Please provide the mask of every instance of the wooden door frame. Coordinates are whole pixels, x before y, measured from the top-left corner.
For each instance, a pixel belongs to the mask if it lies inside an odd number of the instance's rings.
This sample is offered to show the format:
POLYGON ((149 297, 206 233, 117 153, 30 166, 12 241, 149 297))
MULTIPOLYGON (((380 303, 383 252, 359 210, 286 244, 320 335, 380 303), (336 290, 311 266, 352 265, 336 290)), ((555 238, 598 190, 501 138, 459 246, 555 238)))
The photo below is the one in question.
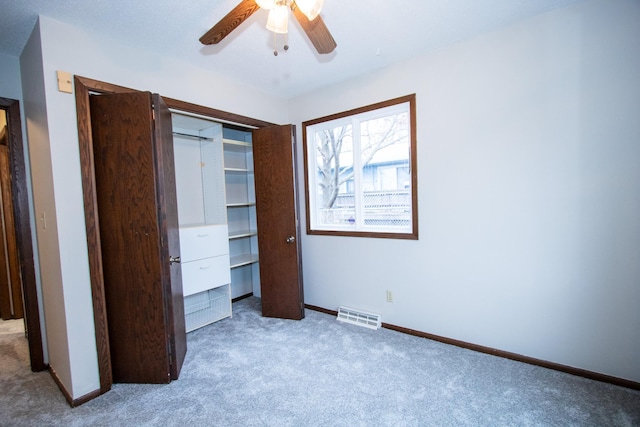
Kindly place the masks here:
POLYGON ((13 202, 13 211, 16 235, 16 242, 22 278, 22 291, 24 303, 24 315, 26 326, 31 368, 35 372, 47 369, 44 357, 39 309, 32 240, 28 190, 22 134, 22 128, 19 101, 0 97, 0 108, 6 111, 7 118, 9 158, 11 181, 11 190, 13 202))
MULTIPOLYGON (((106 304, 102 266, 100 238, 96 193, 89 97, 92 94, 134 92, 138 90, 79 76, 74 76, 79 148, 80 154, 81 173, 88 251, 88 256, 93 308, 100 383, 99 395, 110 390, 113 383, 106 312, 106 304)), ((174 99, 162 97, 169 108, 208 117, 216 120, 254 127, 262 127, 274 125, 271 123, 174 99)), ((91 394, 69 402, 72 406, 76 406, 97 396, 95 392, 91 394)))

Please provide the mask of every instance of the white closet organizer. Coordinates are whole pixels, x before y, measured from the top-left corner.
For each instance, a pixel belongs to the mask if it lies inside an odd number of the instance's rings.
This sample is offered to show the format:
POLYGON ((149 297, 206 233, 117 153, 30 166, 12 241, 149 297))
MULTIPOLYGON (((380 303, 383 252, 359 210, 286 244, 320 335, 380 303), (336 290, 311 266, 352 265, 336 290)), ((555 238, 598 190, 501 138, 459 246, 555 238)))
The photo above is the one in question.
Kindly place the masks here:
POLYGON ((259 265, 254 180, 253 155, 250 131, 224 126, 223 131, 223 144, 227 216, 229 232, 229 240, 232 290, 234 298, 250 294, 260 297, 259 265))
POLYGON ((201 225, 180 227, 180 239, 182 266, 182 275, 185 310, 185 323, 187 332, 229 316, 231 316, 230 283, 230 270, 229 253, 227 241, 228 230, 226 224, 216 224, 214 225, 201 225))
POLYGON ((186 330, 188 332, 231 315, 231 283, 227 217, 225 194, 225 180, 222 129, 222 124, 199 118, 173 113, 172 120, 174 135, 174 147, 176 186, 180 232, 181 266, 184 297, 186 330))

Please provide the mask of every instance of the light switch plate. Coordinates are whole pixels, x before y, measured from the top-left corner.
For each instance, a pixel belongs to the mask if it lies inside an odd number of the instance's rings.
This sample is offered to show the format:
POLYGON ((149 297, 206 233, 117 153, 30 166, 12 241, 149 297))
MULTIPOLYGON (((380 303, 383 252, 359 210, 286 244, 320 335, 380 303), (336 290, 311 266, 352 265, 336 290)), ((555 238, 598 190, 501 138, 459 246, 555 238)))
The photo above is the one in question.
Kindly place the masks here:
POLYGON ((60 92, 69 93, 73 93, 71 73, 63 71, 57 71, 58 88, 60 92))

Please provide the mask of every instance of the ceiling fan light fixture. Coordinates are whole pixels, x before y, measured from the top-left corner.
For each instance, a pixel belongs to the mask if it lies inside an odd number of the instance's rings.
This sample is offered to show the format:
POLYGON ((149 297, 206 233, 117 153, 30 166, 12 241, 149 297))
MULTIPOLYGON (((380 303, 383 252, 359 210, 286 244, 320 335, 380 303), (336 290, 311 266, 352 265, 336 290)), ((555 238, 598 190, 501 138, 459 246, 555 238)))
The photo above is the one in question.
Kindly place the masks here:
POLYGON ((275 4, 269 12, 266 27, 269 30, 275 33, 284 34, 288 33, 288 6, 279 4, 275 4))
POLYGON ((323 5, 323 0, 295 0, 296 5, 305 16, 312 22, 320 13, 323 5))
POLYGON ((290 10, 318 54, 328 54, 334 51, 337 45, 319 13, 324 0, 239 0, 238 5, 234 8, 204 34, 199 39, 203 45, 213 45, 219 43, 261 7, 269 10, 267 29, 272 31, 276 48, 274 52, 277 56, 277 33, 284 34, 284 51, 288 49, 287 35, 288 31, 288 16, 290 10), (303 6, 300 8, 298 2, 303 6))
POLYGON ((275 3, 275 0, 255 0, 256 4, 261 8, 263 9, 270 10, 272 9, 275 3))

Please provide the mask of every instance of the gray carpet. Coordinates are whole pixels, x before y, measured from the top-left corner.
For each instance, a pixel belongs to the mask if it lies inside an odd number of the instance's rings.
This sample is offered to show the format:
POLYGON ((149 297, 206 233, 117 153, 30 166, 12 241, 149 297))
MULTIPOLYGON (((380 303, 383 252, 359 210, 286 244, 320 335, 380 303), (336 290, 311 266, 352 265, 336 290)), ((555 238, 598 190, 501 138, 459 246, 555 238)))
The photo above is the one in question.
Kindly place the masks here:
POLYGON ((357 426, 640 426, 640 392, 573 376, 382 329, 376 331, 337 322, 333 316, 308 310, 303 322, 261 318, 259 299, 253 297, 234 304, 234 316, 188 334, 188 354, 179 380, 167 385, 115 384, 110 392, 77 408, 70 408, 48 374, 29 372, 26 340, 20 331, 21 323, 14 321, 0 323, 0 426, 125 426, 357 426))

